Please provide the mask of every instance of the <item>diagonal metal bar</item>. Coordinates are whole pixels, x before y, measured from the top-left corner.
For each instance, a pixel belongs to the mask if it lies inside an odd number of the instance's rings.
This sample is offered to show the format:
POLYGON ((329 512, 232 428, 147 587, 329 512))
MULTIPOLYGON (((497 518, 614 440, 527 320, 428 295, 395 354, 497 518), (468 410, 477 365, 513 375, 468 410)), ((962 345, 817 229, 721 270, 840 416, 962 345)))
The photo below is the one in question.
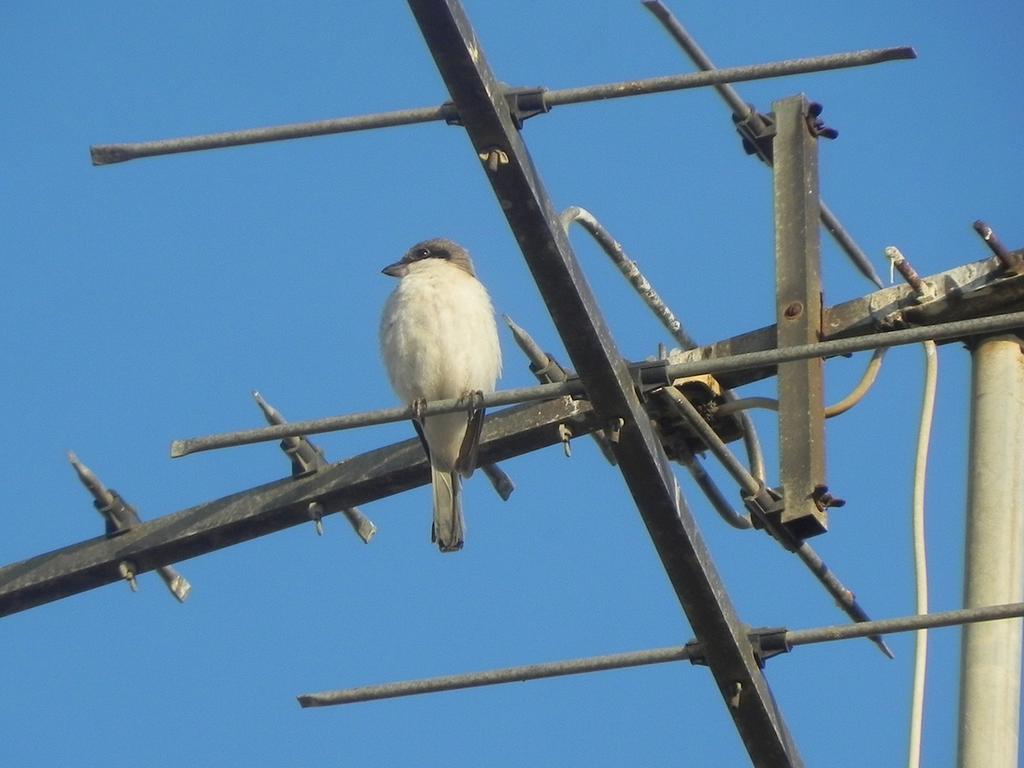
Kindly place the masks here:
MULTIPOLYGON (((703 71, 713 71, 717 68, 697 42, 666 6, 659 0, 643 0, 643 3, 662 24, 698 68, 703 71)), ((863 275, 880 288, 884 286, 868 257, 841 224, 836 216, 822 199, 820 203, 820 219, 822 224, 863 275)), ((755 110, 743 100, 735 89, 729 83, 721 83, 713 86, 732 111, 735 121, 744 121, 753 119, 756 114, 755 110)))
MULTIPOLYGON (((0 617, 118 581, 121 563, 131 563, 133 573, 141 573, 310 521, 313 504, 319 517, 429 483, 429 468, 419 439, 412 439, 356 456, 304 477, 284 479, 139 524, 118 535, 95 538, 0 568, 0 617)), ((481 462, 492 463, 561 442, 559 425, 568 423, 575 435, 587 434, 597 427, 597 418, 587 403, 562 399, 508 409, 486 419, 479 452, 481 462)))
POLYGON ((738 618, 691 515, 679 502, 678 487, 637 395, 625 360, 620 356, 558 220, 557 212, 545 191, 511 115, 501 86, 491 71, 470 24, 457 0, 408 0, 477 154, 486 161, 489 179, 591 402, 607 421, 620 468, 693 629, 702 642, 712 673, 755 766, 793 766, 802 764, 755 658, 744 626, 738 618))
MULTIPOLYGON (((797 555, 832 596, 840 608, 856 622, 868 622, 870 618, 851 591, 845 586, 807 542, 802 540, 767 513, 774 506, 773 498, 762 482, 755 478, 733 455, 710 426, 687 399, 674 388, 665 388, 664 392, 676 405, 678 409, 707 447, 716 457, 741 488, 741 493, 753 517, 763 527, 783 546, 797 555)), ((871 637, 873 641, 886 656, 893 658, 892 652, 880 637, 871 637)))

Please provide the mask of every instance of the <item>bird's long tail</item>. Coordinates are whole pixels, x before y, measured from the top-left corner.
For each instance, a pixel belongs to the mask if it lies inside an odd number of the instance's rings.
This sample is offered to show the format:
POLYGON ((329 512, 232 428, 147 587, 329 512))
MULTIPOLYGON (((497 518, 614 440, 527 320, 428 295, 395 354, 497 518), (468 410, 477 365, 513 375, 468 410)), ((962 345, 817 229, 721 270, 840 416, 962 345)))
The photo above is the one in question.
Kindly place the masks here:
POLYGON ((461 482, 457 472, 445 471, 432 467, 432 479, 434 516, 432 532, 432 541, 436 542, 441 552, 453 552, 461 549, 464 542, 464 525, 461 507, 461 482))

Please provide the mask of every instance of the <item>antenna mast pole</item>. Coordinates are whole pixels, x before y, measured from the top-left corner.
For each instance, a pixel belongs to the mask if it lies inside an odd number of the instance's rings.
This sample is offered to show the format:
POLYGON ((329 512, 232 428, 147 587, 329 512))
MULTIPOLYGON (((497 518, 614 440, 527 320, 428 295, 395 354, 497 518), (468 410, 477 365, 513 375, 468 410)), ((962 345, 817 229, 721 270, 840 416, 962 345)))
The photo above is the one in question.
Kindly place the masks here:
MULTIPOLYGON (((964 598, 965 607, 1021 600, 1024 595, 1024 355, 1020 336, 1000 335, 984 338, 972 349, 973 361, 964 598)), ((1022 620, 965 626, 962 634, 958 768, 1015 768, 1018 764, 1022 635, 1022 620)))

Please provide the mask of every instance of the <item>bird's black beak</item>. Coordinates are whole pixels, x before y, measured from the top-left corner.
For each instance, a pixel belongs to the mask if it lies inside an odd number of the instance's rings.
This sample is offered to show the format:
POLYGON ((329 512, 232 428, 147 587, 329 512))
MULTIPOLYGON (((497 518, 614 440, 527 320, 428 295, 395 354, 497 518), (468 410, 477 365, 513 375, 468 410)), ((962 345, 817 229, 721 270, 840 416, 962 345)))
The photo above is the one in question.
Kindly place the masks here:
POLYGON ((386 275, 398 278, 404 277, 408 271, 408 265, 400 261, 389 265, 382 269, 382 273, 386 275))

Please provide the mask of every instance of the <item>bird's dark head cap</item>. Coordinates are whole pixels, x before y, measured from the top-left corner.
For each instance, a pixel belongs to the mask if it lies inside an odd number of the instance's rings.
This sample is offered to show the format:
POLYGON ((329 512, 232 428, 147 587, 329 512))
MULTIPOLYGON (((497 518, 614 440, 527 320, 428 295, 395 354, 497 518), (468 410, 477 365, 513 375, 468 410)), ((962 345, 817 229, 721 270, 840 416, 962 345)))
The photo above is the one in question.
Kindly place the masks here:
POLYGON ((426 259, 440 259, 446 261, 475 277, 475 271, 469 253, 464 247, 453 241, 445 238, 434 238, 417 243, 408 250, 401 260, 384 268, 383 273, 395 277, 403 277, 408 271, 408 265, 426 259))

